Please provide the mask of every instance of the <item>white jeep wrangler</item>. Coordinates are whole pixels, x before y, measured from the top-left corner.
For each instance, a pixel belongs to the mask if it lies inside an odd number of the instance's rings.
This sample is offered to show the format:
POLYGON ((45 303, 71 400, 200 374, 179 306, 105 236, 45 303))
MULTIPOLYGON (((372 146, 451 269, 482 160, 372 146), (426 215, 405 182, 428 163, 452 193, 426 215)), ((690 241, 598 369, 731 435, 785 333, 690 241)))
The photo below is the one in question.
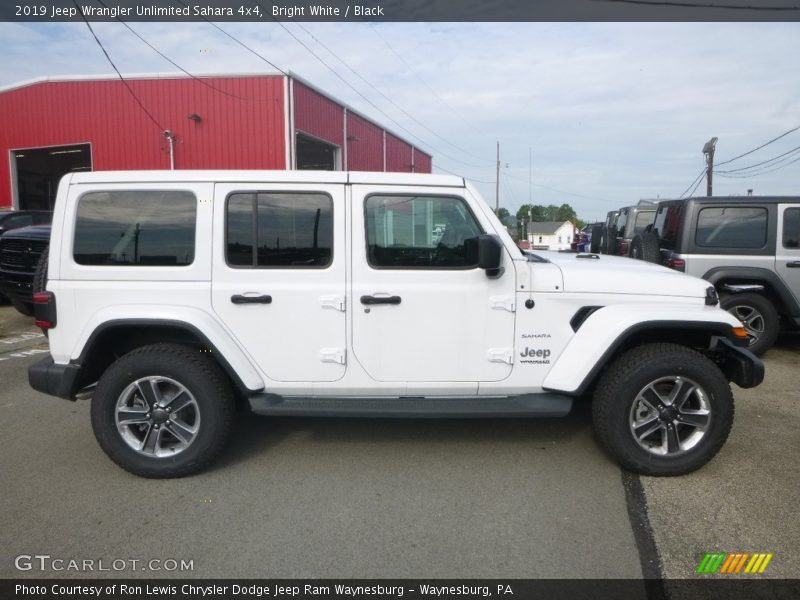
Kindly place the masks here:
POLYGON ((723 444, 732 425, 734 409, 729 380, 744 388, 760 384, 764 365, 744 348, 748 334, 734 317, 718 307, 718 297, 708 282, 639 260, 585 254, 520 251, 476 191, 462 179, 450 176, 331 172, 160 171, 156 172, 96 172, 64 176, 57 194, 45 290, 35 295, 37 323, 48 331, 51 356, 29 368, 29 381, 36 390, 69 399, 91 395, 91 423, 100 446, 120 467, 146 477, 183 476, 200 470, 220 452, 230 434, 236 407, 264 415, 412 417, 522 417, 567 415, 575 398, 592 397, 596 436, 625 468, 645 474, 670 475, 691 472, 711 459, 723 444))

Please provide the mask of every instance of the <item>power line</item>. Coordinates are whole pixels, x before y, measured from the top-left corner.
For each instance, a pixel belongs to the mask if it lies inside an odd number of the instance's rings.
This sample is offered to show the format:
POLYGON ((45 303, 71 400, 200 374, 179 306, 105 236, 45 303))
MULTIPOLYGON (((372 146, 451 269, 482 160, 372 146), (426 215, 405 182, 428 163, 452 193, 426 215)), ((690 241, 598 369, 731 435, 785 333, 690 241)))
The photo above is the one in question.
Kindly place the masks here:
POLYGON ((730 159, 716 164, 717 167, 730 163, 743 157, 753 153, 796 131, 800 129, 800 125, 793 128, 770 140, 759 146, 749 151, 730 159))
POLYGON ((750 170, 779 160, 780 159, 796 152, 800 149, 800 145, 784 153, 767 160, 744 167, 734 169, 726 170, 714 170, 715 173, 724 174, 728 174, 750 170))
MULTIPOLYGON (((431 148, 435 153, 466 166, 473 167, 478 167, 478 165, 474 165, 454 157, 442 151, 418 136, 405 127, 389 115, 367 97, 347 80, 315 52, 289 29, 280 21, 273 17, 273 20, 282 28, 298 43, 335 76, 360 97, 382 115, 400 129, 419 142, 424 146, 431 148)), ((271 14, 256 0, 255 3, 260 8, 269 14, 271 14)), ((433 153, 425 151, 429 154, 433 153)))
MULTIPOLYGON (((613 200, 601 197, 596 197, 579 194, 559 189, 536 183, 530 183, 535 187, 546 189, 553 192, 590 200, 598 200, 610 203, 618 203, 618 200, 613 200)), ((505 176, 529 183, 527 179, 523 179, 509 174, 505 176)))
POLYGON ((350 71, 393 106, 416 124, 461 153, 483 161, 489 163, 494 161, 488 161, 483 157, 476 156, 451 142, 420 121, 364 77, 329 47, 320 40, 311 32, 305 27, 297 21, 296 25, 333 56, 350 71))
POLYGON ((84 22, 109 63, 116 73, 123 84, 141 109, 158 128, 162 132, 166 131, 165 129, 144 105, 128 83, 124 78, 119 70, 111 58, 78 5, 77 0, 73 0, 75 6, 84 22))
POLYGON ((595 2, 618 3, 652 6, 659 6, 689 8, 704 8, 734 10, 769 11, 796 11, 800 10, 800 6, 791 6, 787 7, 781 6, 765 6, 737 5, 705 3, 676 2, 672 1, 660 0, 651 1, 647 0, 590 0, 595 2))
MULTIPOLYGON (((379 33, 377 26, 373 23, 369 26, 373 32, 386 46, 414 77, 416 77, 430 93, 452 113, 468 126, 475 128, 475 122, 467 119, 457 111, 432 88, 425 79, 421 77, 403 57, 402 55, 398 53, 385 37, 379 33)), ((485 131, 479 130, 482 135, 488 138, 490 137, 485 131)))
MULTIPOLYGON (((695 192, 702 182, 702 177, 703 176, 699 177, 691 192, 689 193, 689 197, 693 196, 695 192)), ((705 174, 705 170, 704 168, 704 172, 705 174)))
POLYGON ((759 171, 750 173, 720 174, 721 177, 744 179, 772 173, 782 169, 800 161, 800 156, 799 156, 788 162, 783 162, 791 157, 787 157, 780 161, 784 164, 775 163, 759 171))
MULTIPOLYGON (((218 30, 226 36, 272 67, 285 76, 289 78, 289 73, 288 73, 257 52, 249 46, 214 23, 201 15, 201 19, 218 30)), ((184 6, 189 7, 189 5, 183 0, 176 0, 184 6)))
POLYGON ((697 186, 706 172, 706 168, 703 168, 698 175, 689 185, 679 197, 679 198, 683 198, 692 187, 697 188, 697 186))
MULTIPOLYGON (((217 87, 205 80, 194 75, 175 62, 151 44, 130 26, 127 22, 123 21, 119 16, 115 18, 130 31, 136 37, 165 60, 177 68, 192 79, 205 86, 223 95, 236 99, 251 101, 271 102, 271 100, 256 98, 249 98, 230 93, 222 89, 217 87)), ((106 8, 108 7, 103 0, 94 0, 106 8)))

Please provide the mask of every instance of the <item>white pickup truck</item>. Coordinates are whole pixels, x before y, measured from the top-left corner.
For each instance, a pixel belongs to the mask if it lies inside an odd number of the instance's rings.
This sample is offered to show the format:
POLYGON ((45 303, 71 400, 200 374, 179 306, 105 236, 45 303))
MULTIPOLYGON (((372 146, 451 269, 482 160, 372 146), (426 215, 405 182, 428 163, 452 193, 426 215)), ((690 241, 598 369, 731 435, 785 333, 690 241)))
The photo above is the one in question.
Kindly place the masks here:
POLYGON ((574 400, 591 399, 596 437, 624 468, 645 474, 670 475, 692 471, 710 460, 722 446, 732 426, 734 407, 729 382, 749 388, 763 381, 763 364, 743 347, 748 337, 740 322, 721 308, 709 282, 641 261, 587 254, 520 251, 475 189, 459 177, 378 173, 285 171, 85 172, 64 176, 57 194, 45 289, 35 295, 36 322, 49 333, 50 356, 29 368, 30 384, 39 391, 69 399, 90 396, 93 431, 105 452, 124 469, 146 477, 174 477, 199 471, 223 449, 237 408, 268 416, 291 415, 389 417, 550 417, 567 415, 574 400))

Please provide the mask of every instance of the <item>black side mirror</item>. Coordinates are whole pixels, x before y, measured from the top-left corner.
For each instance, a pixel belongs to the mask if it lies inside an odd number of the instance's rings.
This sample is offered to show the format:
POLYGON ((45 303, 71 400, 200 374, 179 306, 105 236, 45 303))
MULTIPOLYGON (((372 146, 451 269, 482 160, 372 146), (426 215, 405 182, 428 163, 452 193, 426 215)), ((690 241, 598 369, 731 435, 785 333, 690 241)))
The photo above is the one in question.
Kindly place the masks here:
POLYGON ((501 266, 503 245, 498 236, 494 234, 483 234, 478 237, 478 267, 486 271, 486 276, 490 278, 499 278, 503 273, 501 266))

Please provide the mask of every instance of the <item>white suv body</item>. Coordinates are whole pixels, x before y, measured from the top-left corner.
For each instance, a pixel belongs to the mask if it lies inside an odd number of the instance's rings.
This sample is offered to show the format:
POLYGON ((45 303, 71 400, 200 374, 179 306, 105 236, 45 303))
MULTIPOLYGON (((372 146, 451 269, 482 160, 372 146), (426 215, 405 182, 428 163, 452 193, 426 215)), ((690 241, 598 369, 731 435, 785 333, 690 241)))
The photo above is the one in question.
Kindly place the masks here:
MULTIPOLYGON (((543 252, 530 255, 520 251, 476 191, 462 179, 454 176, 331 172, 152 171, 69 174, 61 181, 54 213, 46 292, 37 296, 37 318, 48 329, 51 357, 29 370, 34 388, 69 399, 100 379, 94 402, 112 407, 92 417, 101 446, 123 467, 146 476, 182 475, 198 469, 217 451, 216 441, 203 450, 197 436, 164 433, 164 451, 145 452, 151 427, 166 429, 158 402, 143 392, 131 392, 122 375, 107 400, 97 398, 107 371, 134 351, 166 345, 197 354, 252 411, 272 415, 289 414, 399 416, 554 416, 569 413, 573 398, 594 392, 627 351, 660 352, 666 356, 688 349, 717 369, 719 378, 750 387, 763 379, 762 363, 737 345, 742 324, 719 307, 709 283, 662 267, 625 258, 543 252), (133 407, 148 408, 148 419, 131 427, 119 414, 133 407), (184 464, 180 456, 198 453, 184 464)), ((692 434, 669 441, 667 424, 634 445, 644 452, 638 462, 627 460, 607 441, 617 433, 597 432, 625 466, 645 472, 678 473, 696 468, 716 453, 700 452, 718 422, 710 418, 692 434)), ((191 428, 200 430, 204 402, 179 375, 157 374, 156 394, 193 396, 191 428)), ((630 430, 651 408, 640 392, 626 402, 630 430)), ((714 381, 692 394, 693 411, 709 411, 714 381)), ((664 398, 680 391, 681 373, 673 368, 675 390, 663 388, 664 398)))

